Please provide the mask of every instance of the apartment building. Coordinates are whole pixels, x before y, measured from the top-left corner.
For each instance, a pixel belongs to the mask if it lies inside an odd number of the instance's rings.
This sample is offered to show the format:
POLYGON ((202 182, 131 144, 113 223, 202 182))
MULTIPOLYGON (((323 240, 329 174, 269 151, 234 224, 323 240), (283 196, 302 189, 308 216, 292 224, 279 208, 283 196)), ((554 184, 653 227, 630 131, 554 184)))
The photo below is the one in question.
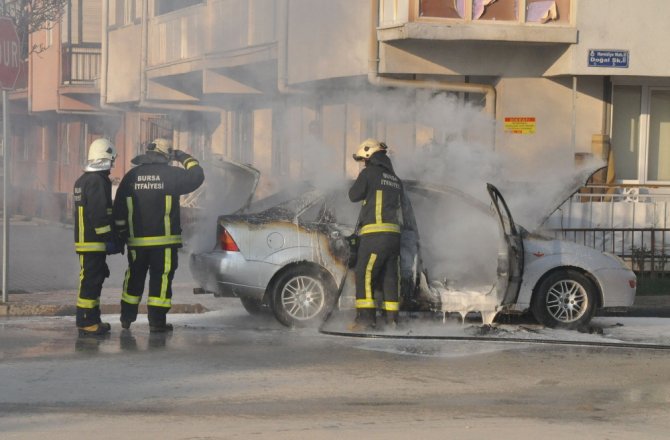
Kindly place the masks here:
MULTIPOLYGON (((122 120, 119 116, 101 109, 97 81, 99 77, 101 49, 101 2, 94 0, 70 0, 61 21, 32 34, 28 43, 28 56, 24 72, 10 98, 11 118, 11 163, 10 168, 12 213, 66 221, 71 215, 70 193, 75 180, 81 173, 81 165, 85 158, 88 144, 97 137, 108 136, 113 138, 120 129, 122 120)), ((121 177, 122 170, 113 172, 114 177, 121 177)))
POLYGON ((354 176, 359 168, 349 159, 362 139, 374 135, 404 153, 457 142, 477 144, 501 154, 542 159, 549 151, 557 163, 570 164, 589 155, 606 159, 613 150, 615 182, 655 189, 670 182, 670 140, 666 131, 670 85, 664 47, 664 12, 668 8, 664 0, 647 0, 641 6, 622 0, 104 0, 72 0, 67 20, 42 35, 47 49, 31 56, 28 90, 15 92, 13 101, 22 101, 30 123, 18 130, 18 167, 39 166, 37 189, 66 193, 89 139, 99 135, 112 136, 124 154, 113 175, 121 175, 143 143, 158 135, 173 136, 176 145, 206 160, 216 154, 261 168, 265 189, 302 176, 313 158, 304 146, 317 143, 329 149, 329 166, 340 176, 354 176), (445 103, 457 102, 456 111, 422 112, 442 96, 445 103), (83 68, 81 63, 99 66, 99 71, 83 68))
MULTIPOLYGON (((355 175, 356 167, 347 159, 363 137, 378 136, 404 149, 416 149, 429 142, 445 142, 439 120, 429 124, 401 120, 369 106, 370 96, 400 89, 411 90, 416 101, 425 93, 451 94, 490 115, 495 124, 489 144, 497 151, 542 156, 549 149, 562 151, 558 156, 567 163, 589 154, 606 158, 611 144, 618 182, 657 185, 670 181, 670 140, 663 127, 670 114, 665 103, 670 95, 667 57, 658 56, 665 52, 663 14, 668 8, 663 0, 650 0, 635 6, 624 0, 341 0, 106 0, 104 10, 103 70, 100 82, 103 104, 120 108, 150 110, 163 114, 167 125, 175 129, 175 141, 203 156, 214 153, 253 164, 275 180, 300 174, 300 144, 308 139, 310 123, 335 153, 341 175, 355 175)), ((127 132, 128 140, 137 138, 139 133, 127 132)))

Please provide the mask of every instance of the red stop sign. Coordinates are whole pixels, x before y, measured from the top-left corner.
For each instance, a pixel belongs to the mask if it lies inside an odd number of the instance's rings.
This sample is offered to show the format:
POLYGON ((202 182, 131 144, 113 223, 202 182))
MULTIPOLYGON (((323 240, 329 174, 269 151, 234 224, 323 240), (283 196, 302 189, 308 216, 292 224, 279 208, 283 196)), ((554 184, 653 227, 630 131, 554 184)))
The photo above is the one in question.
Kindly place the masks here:
POLYGON ((5 89, 13 89, 19 75, 21 62, 20 43, 18 35, 16 31, 16 26, 10 18, 6 17, 0 17, 0 88, 5 89))

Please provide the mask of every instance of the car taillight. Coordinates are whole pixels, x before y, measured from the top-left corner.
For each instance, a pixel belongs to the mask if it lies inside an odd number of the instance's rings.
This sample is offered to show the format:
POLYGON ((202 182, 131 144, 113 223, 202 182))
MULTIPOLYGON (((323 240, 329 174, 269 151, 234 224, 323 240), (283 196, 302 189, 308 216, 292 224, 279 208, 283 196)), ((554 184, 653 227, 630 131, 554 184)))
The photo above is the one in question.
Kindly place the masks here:
POLYGON ((230 234, 225 228, 221 227, 219 233, 219 243, 222 250, 229 251, 239 252, 239 249, 237 245, 230 234))

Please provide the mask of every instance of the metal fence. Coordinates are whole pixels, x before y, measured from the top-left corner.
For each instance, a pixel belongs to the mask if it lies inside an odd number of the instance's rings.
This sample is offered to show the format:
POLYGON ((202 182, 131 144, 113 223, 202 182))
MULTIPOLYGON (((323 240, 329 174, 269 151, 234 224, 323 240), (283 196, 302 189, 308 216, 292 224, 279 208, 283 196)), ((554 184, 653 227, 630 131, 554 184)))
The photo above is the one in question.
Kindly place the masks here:
POLYGON ((638 276, 654 278, 670 276, 670 187, 654 186, 631 186, 589 185, 563 203, 542 226, 542 232, 558 238, 575 242, 617 255, 625 260, 638 276))

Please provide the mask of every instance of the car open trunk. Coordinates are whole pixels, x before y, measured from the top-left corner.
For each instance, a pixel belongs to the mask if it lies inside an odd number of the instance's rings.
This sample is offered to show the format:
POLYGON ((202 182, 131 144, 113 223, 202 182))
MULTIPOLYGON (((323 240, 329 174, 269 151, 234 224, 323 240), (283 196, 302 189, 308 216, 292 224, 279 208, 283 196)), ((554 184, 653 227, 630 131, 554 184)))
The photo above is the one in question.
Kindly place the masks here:
POLYGON ((216 239, 216 219, 221 215, 233 214, 249 206, 254 195, 260 178, 260 171, 251 166, 228 160, 219 155, 215 155, 210 161, 203 165, 205 169, 205 182, 196 200, 192 200, 189 206, 182 209, 182 223, 185 246, 190 252, 199 252, 211 249, 216 239))

